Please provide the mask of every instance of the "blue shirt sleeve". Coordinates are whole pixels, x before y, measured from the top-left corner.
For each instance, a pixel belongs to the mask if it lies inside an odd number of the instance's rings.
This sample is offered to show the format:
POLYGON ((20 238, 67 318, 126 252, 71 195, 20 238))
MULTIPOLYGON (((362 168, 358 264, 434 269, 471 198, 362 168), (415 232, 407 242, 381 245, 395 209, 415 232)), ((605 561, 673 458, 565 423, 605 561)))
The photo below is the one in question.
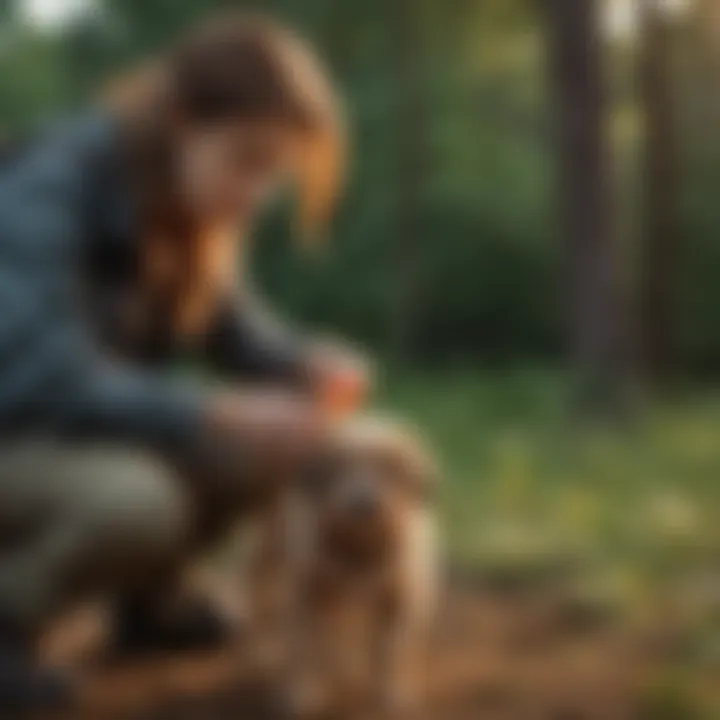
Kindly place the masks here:
POLYGON ((246 290, 221 304, 207 337, 206 354, 215 369, 231 376, 292 385, 300 389, 307 384, 307 355, 305 343, 286 326, 279 322, 267 309, 252 292, 246 290))

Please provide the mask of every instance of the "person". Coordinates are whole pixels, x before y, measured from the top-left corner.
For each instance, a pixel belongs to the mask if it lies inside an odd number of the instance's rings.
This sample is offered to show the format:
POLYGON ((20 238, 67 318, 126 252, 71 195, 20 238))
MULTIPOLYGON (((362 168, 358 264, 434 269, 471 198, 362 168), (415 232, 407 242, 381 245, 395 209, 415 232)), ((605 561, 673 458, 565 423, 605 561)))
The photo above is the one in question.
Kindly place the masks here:
POLYGON ((344 132, 331 84, 310 48, 293 33, 265 18, 240 14, 218 18, 118 84, 88 114, 53 123, 3 157, 0 170, 0 428, 0 715, 16 707, 35 709, 68 700, 68 684, 39 662, 37 637, 58 613, 87 595, 107 594, 112 600, 114 642, 126 651, 173 650, 211 644, 223 636, 223 626, 208 604, 186 593, 181 578, 190 561, 236 521, 265 484, 293 478, 322 449, 330 411, 350 409, 366 392, 367 372, 363 360, 350 351, 321 349, 281 327, 257 304, 241 266, 252 222, 265 204, 288 183, 297 190, 298 226, 306 238, 318 234, 330 217, 343 172, 344 132), (174 359, 195 357, 210 367, 228 384, 200 383, 171 372, 174 359))

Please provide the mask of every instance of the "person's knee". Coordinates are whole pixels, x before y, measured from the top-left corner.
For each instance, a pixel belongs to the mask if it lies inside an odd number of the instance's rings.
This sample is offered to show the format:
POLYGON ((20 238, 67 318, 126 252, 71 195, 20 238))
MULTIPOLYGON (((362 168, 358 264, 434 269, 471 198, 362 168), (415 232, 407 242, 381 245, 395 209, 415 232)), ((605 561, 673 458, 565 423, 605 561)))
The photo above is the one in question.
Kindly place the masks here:
POLYGON ((75 509, 80 531, 95 553, 108 559, 150 561, 179 552, 189 532, 189 508, 180 484, 171 469, 158 458, 151 455, 127 453, 121 458, 111 456, 98 462, 94 469, 96 484, 86 484, 87 496, 78 498, 78 505, 75 509))

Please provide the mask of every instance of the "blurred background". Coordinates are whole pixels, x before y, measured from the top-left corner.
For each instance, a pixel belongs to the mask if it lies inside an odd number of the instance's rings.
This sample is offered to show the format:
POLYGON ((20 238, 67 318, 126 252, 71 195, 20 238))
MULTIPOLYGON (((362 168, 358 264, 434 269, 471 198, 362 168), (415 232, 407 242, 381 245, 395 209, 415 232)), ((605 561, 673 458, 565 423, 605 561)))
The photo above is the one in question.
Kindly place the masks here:
POLYGON ((720 716, 720 41, 720 2, 713 0, 272 0, 257 2, 202 0, 0 0, 0 126, 9 139, 80 104, 110 76, 162 47, 184 29, 220 7, 254 6, 277 15, 309 35, 326 57, 346 98, 354 145, 350 186, 327 249, 310 255, 295 250, 282 207, 257 232, 254 263, 259 284, 278 308, 299 323, 349 337, 371 348, 382 369, 378 403, 416 420, 438 449, 447 473, 439 499, 450 555, 466 590, 455 598, 467 648, 453 652, 458 664, 483 668, 467 687, 455 676, 457 704, 437 717, 519 717, 708 718, 720 716))

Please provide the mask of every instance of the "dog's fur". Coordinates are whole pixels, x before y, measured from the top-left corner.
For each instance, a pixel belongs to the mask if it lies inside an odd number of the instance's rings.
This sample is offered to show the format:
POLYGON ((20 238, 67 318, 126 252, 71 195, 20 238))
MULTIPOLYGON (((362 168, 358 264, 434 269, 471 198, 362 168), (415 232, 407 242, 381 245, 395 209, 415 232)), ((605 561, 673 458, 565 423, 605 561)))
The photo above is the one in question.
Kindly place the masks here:
POLYGON ((438 474, 422 443, 405 427, 373 417, 349 421, 337 430, 330 452, 295 494, 283 497, 265 517, 262 539, 256 549, 255 576, 252 582, 253 625, 259 650, 274 623, 277 638, 279 617, 283 619, 280 633, 286 644, 285 696, 294 715, 312 715, 340 706, 351 710, 366 700, 375 703, 375 711, 410 710, 420 699, 427 640, 437 595, 437 542, 431 496, 438 474))

